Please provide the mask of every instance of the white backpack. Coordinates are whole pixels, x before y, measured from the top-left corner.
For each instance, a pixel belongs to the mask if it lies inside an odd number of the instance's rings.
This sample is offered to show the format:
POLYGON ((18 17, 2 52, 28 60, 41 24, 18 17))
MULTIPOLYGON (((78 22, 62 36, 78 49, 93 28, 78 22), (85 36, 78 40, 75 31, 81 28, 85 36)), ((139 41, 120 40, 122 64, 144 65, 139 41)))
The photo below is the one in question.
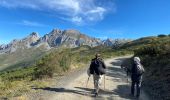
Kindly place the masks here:
POLYGON ((137 73, 138 75, 142 75, 145 71, 143 65, 142 64, 138 64, 136 65, 137 69, 137 73))

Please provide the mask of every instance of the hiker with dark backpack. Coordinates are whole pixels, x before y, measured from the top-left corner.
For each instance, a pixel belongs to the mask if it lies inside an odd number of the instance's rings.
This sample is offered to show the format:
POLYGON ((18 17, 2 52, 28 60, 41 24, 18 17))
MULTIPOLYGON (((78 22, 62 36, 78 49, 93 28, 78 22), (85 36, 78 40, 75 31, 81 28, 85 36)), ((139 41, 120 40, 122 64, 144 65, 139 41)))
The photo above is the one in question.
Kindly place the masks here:
POLYGON ((134 62, 132 66, 131 73, 131 78, 132 82, 131 89, 131 93, 134 97, 135 91, 135 84, 136 86, 137 91, 136 89, 137 92, 136 97, 139 98, 140 94, 141 83, 142 81, 142 76, 145 71, 142 64, 140 62, 140 58, 138 57, 134 57, 134 62))
POLYGON ((94 86, 94 92, 95 96, 98 96, 99 89, 102 81, 103 74, 106 74, 106 66, 104 62, 100 56, 102 56, 100 54, 96 54, 94 59, 91 60, 91 62, 90 66, 88 70, 88 75, 91 76, 89 75, 93 74, 94 86))

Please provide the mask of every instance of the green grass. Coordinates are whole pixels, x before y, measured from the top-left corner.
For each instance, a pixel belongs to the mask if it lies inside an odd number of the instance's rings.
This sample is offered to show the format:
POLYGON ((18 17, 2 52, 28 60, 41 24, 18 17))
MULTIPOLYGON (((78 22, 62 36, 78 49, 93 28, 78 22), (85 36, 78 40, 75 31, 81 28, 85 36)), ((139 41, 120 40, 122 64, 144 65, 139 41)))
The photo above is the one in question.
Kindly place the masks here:
POLYGON ((81 67, 87 65, 85 64, 90 63, 91 59, 94 58, 96 52, 101 53, 103 59, 104 58, 108 58, 118 56, 129 54, 132 54, 132 52, 124 50, 114 50, 111 48, 105 48, 101 46, 92 48, 88 46, 81 46, 81 47, 70 49, 65 49, 61 51, 57 51, 53 52, 50 54, 44 57, 40 60, 37 62, 36 67, 36 77, 40 77, 41 78, 45 76, 52 77, 54 73, 61 74, 65 73, 65 72, 75 68, 75 66, 77 66, 81 67), (80 64, 82 66, 79 66, 80 64))
POLYGON ((19 50, 15 52, 10 54, 6 54, 0 55, 0 71, 13 69, 21 67, 29 66, 35 63, 36 60, 41 58, 42 56, 46 54, 46 51, 42 48, 44 47, 40 47, 38 48, 34 48, 22 50, 19 50))
POLYGON ((20 96, 25 93, 30 92, 36 92, 36 90, 31 89, 34 88, 42 88, 46 87, 50 84, 51 84, 49 80, 43 80, 35 79, 35 75, 36 71, 35 72, 36 66, 29 66, 31 67, 27 67, 15 69, 7 71, 1 72, 0 75, 0 98, 3 97, 8 98, 20 96))

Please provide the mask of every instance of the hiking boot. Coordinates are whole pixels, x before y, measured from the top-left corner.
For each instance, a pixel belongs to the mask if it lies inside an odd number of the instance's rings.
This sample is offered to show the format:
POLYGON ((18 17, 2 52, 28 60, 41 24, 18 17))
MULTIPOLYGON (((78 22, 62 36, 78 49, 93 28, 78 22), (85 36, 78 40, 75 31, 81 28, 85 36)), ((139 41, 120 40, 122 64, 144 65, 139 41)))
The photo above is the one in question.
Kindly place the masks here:
POLYGON ((140 95, 136 95, 136 98, 139 99, 140 95))
POLYGON ((98 93, 95 93, 95 97, 99 96, 98 95, 98 93))
POLYGON ((134 97, 136 96, 132 93, 128 95, 130 95, 130 96, 134 97))

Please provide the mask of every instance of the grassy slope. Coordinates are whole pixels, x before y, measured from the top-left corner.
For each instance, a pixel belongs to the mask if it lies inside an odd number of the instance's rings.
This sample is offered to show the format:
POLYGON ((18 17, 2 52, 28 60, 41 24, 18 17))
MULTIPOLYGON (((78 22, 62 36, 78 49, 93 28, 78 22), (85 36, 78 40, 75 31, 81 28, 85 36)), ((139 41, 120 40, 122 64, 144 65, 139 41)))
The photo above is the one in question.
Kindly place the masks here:
POLYGON ((16 52, 9 54, 4 54, 0 55, 0 71, 14 69, 16 68, 29 66, 35 63, 36 60, 41 58, 44 54, 45 56, 45 51, 46 53, 45 48, 44 50, 42 45, 41 47, 37 48, 26 49, 24 50, 19 50, 16 52))
POLYGON ((145 88, 151 96, 153 100, 169 100, 170 98, 170 84, 169 86, 170 78, 170 37, 166 36, 168 37, 156 37, 142 38, 126 44, 123 48, 134 49, 135 51, 135 55, 141 57, 142 61, 142 63, 144 66, 146 70, 146 72, 144 75, 144 86, 145 88))

